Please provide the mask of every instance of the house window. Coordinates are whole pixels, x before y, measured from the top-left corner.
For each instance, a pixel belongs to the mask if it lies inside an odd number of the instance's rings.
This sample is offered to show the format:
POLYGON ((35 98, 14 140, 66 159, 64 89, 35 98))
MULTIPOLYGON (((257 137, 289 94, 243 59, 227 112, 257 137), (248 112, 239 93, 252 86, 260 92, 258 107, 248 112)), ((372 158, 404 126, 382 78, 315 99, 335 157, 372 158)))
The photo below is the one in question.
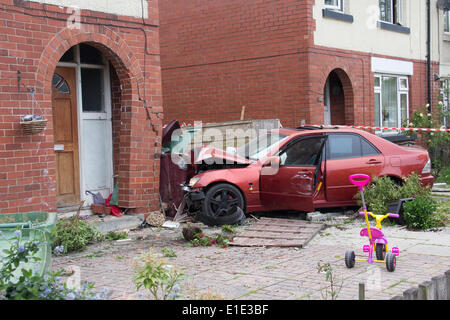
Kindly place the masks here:
POLYGON ((384 75, 376 75, 374 83, 375 99, 375 126, 380 127, 393 127, 398 128, 405 124, 409 117, 409 85, 407 77, 384 75))
POLYGON ((325 0, 325 4, 326 8, 332 9, 340 11, 343 11, 343 0, 325 0))
POLYGON ((450 31, 450 17, 449 10, 446 10, 444 13, 444 32, 445 32, 449 33, 450 31))
POLYGON ((380 20, 388 23, 401 25, 402 23, 402 1, 400 0, 379 0, 380 16, 380 20))

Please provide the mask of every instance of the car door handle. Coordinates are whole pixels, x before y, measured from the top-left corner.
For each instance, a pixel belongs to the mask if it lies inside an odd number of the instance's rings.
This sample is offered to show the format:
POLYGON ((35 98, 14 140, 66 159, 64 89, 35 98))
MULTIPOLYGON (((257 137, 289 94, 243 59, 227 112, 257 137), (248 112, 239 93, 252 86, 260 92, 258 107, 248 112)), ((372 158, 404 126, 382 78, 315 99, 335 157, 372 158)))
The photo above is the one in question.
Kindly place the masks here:
POLYGON ((367 162, 365 163, 370 164, 379 164, 383 162, 373 159, 371 160, 370 160, 367 162))

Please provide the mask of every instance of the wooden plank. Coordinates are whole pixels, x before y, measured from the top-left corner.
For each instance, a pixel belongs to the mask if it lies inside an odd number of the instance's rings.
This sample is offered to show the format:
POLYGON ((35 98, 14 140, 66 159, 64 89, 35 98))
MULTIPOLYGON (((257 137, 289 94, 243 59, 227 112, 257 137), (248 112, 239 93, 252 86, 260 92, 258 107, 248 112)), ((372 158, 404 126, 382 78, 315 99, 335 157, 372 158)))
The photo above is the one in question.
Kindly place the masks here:
POLYGON ((284 233, 284 232, 293 233, 297 233, 312 232, 319 228, 320 227, 308 228, 285 227, 273 226, 264 226, 256 225, 245 230, 248 231, 255 231, 264 232, 266 231, 284 233))
POLYGON ((300 247, 300 249, 303 245, 304 244, 300 241, 294 241, 290 240, 284 241, 276 240, 254 241, 250 241, 247 239, 240 239, 243 241, 235 241, 229 244, 233 246, 252 247, 300 247))
POLYGON ((303 224, 284 222, 282 221, 278 222, 260 221, 256 224, 259 225, 266 225, 277 226, 294 227, 305 228, 314 227, 321 224, 313 223, 301 223, 303 224))
POLYGON ((292 236, 288 235, 281 235, 266 233, 245 233, 245 234, 238 236, 244 238, 249 238, 268 239, 278 239, 297 240, 304 240, 308 239, 310 235, 301 236, 297 236, 293 235, 292 236))
POLYGON ((306 246, 319 232, 325 228, 325 225, 323 225, 315 231, 306 242, 304 242, 303 246, 306 246))
POLYGON ((232 243, 230 243, 231 246, 254 247, 304 247, 324 226, 323 224, 313 223, 305 222, 307 221, 267 218, 262 218, 258 222, 251 226, 242 233, 235 237, 232 243))
POLYGON ((264 222, 273 223, 288 223, 291 225, 300 225, 311 224, 311 222, 303 220, 293 220, 287 219, 273 218, 269 218, 263 217, 257 222, 260 223, 266 223, 264 222))

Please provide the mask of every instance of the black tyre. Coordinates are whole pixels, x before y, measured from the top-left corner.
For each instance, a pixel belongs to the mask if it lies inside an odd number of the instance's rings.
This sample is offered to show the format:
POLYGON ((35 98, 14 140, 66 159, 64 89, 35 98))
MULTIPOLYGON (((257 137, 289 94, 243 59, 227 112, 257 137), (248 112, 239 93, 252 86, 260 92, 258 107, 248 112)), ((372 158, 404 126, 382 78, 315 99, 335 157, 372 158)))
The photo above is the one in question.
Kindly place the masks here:
POLYGON ((237 206, 238 207, 245 211, 244 208, 245 202, 242 194, 238 188, 230 184, 224 183, 214 185, 214 186, 207 190, 202 206, 202 210, 205 215, 212 217, 219 217, 227 215, 229 210, 233 207, 237 206))
POLYGON ((376 256, 377 260, 383 261, 385 258, 386 251, 385 247, 386 248, 384 244, 376 244, 376 256))
POLYGON ((390 252, 386 254, 386 267, 389 272, 394 272, 396 267, 396 257, 394 253, 390 252))
POLYGON ((345 256, 345 263, 348 269, 349 268, 353 268, 355 264, 355 255, 354 251, 346 251, 345 256))
POLYGON ((229 210, 228 214, 223 216, 217 217, 213 217, 205 215, 201 212, 197 213, 196 220, 205 224, 206 225, 211 226, 234 225, 241 225, 245 223, 246 218, 244 213, 241 208, 235 206, 229 210))

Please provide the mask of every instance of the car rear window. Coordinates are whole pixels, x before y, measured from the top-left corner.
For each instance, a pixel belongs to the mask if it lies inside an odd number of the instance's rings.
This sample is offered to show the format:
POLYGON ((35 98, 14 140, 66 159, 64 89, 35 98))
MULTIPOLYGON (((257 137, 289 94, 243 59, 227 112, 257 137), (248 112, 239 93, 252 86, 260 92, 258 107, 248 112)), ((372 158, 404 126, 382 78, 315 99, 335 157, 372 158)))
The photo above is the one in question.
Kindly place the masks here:
POLYGON ((380 152, 371 144, 363 138, 361 139, 362 151, 362 156, 370 156, 380 154, 380 152))
POLYGON ((327 159, 332 160, 352 158, 375 155, 380 154, 380 152, 371 144, 363 138, 358 135, 354 134, 333 134, 329 136, 327 146, 327 159))
POLYGON ((343 159, 348 158, 361 157, 361 142, 359 137, 355 135, 338 134, 340 135, 330 135, 328 139, 328 159, 330 160, 343 159))

